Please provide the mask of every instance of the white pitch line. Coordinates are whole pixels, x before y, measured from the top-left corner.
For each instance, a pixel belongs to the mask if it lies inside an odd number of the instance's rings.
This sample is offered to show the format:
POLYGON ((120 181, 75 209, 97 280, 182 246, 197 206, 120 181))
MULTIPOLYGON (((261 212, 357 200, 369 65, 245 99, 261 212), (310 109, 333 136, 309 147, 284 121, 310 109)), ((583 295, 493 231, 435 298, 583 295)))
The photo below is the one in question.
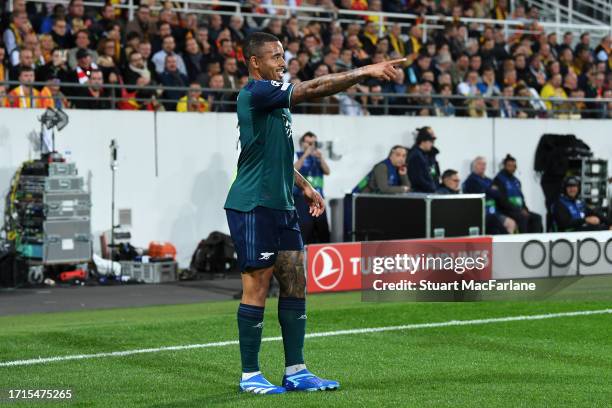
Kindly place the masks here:
MULTIPOLYGON (((454 320, 443 322, 434 322, 381 327, 341 330, 306 334, 307 338, 325 337, 358 334, 374 333, 378 332, 410 330, 456 326, 479 325, 519 321, 540 320, 565 317, 583 316, 607 314, 612 314, 612 309, 602 309, 600 310, 593 310, 565 312, 535 315, 525 315, 469 320, 454 320)), ((168 351, 176 351, 205 348, 220 347, 239 344, 237 340, 231 340, 209 343, 162 347, 90 354, 60 356, 0 362, 0 367, 9 367, 42 364, 54 362, 97 358, 126 356, 138 354, 153 353, 168 351)), ((283 337, 266 337, 261 340, 265 342, 281 341, 283 337)))

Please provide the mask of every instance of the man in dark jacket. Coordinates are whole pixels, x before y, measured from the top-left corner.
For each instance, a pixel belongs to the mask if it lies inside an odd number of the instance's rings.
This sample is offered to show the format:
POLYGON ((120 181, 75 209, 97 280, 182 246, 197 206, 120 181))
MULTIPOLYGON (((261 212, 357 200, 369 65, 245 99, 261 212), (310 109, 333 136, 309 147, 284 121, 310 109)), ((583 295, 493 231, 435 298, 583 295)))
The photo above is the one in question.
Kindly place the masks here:
MULTIPOLYGON (((161 84, 167 87, 189 87, 189 81, 187 76, 181 73, 178 68, 176 55, 170 54, 166 56, 165 69, 160 76, 160 80, 161 84)), ((177 101, 187 92, 178 90, 165 90, 163 97, 165 99, 164 106, 167 111, 175 111, 177 101)))
POLYGON ((407 151, 405 147, 398 145, 394 145, 390 151, 387 159, 377 163, 367 176, 363 178, 353 190, 353 193, 374 193, 391 194, 404 193, 410 191, 409 180, 407 175, 406 160, 407 151))
POLYGON ((516 171, 517 167, 515 158, 508 154, 503 161, 503 168, 496 176, 494 180, 494 185, 498 188, 500 195, 497 203, 502 213, 507 216, 515 220, 521 233, 538 233, 543 231, 541 215, 529 211, 525 203, 520 181, 513 175, 516 171))
POLYGON ((516 224, 513 219, 505 216, 501 214, 497 207, 497 202, 501 197, 499 190, 493 183, 492 179, 486 177, 486 161, 484 157, 478 156, 472 161, 471 168, 471 173, 463 184, 463 192, 467 194, 485 194, 485 209, 486 213, 485 224, 487 234, 502 234, 513 233, 516 228, 516 224))
POLYGON ((604 217, 586 206, 583 201, 578 198, 580 182, 576 177, 567 177, 564 181, 563 191, 561 195, 552 207, 552 211, 555 228, 559 232, 582 231, 590 231, 607 230, 610 228, 604 217))
POLYGON ((408 156, 408 176, 412 187, 412 191, 417 192, 433 193, 437 190, 439 183, 439 166, 435 158, 438 151, 433 145, 435 140, 435 136, 431 127, 424 127, 417 130, 417 135, 415 143, 408 156))
POLYGON ((457 194, 461 193, 459 186, 460 184, 460 179, 457 171, 452 169, 448 169, 443 172, 441 177, 442 181, 441 185, 437 188, 436 193, 439 194, 457 194))

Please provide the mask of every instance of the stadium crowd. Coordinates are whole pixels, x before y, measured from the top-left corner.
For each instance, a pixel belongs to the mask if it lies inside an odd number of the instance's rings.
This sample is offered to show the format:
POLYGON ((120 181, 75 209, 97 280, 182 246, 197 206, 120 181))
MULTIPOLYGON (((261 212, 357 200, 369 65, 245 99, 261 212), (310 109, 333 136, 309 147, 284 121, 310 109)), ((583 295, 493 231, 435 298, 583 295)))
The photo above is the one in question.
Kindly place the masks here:
MULTIPOLYGON (((250 32, 265 31, 276 35, 284 44, 287 67, 284 80, 294 83, 396 57, 407 57, 400 76, 393 82, 368 82, 357 85, 342 94, 296 109, 295 113, 339 113, 349 115, 382 115, 500 117, 521 118, 561 116, 596 118, 612 118, 612 103, 595 101, 599 98, 611 98, 612 38, 605 37, 593 47, 588 31, 576 38, 569 31, 560 38, 553 32, 546 33, 538 23, 538 9, 517 5, 511 14, 506 0, 498 0, 493 8, 488 1, 372 0, 311 0, 308 4, 320 5, 330 10, 345 9, 448 16, 441 28, 429 29, 425 38, 419 18, 410 27, 391 20, 380 21, 378 17, 351 15, 348 22, 321 22, 300 11, 299 18, 290 10, 270 9, 271 0, 251 0, 241 3, 241 10, 250 16, 176 12, 177 2, 141 1, 130 22, 127 18, 128 12, 111 2, 101 8, 84 7, 83 0, 71 0, 68 5, 13 0, 13 12, 5 11, 2 16, 2 42, 0 46, 0 90, 0 107, 69 107, 91 109, 159 109, 183 111, 234 111, 237 92, 248 79, 241 45, 250 32), (508 32, 500 25, 465 24, 460 16, 522 21, 522 27, 508 32), (567 98, 595 98, 587 102, 567 98), (19 81, 10 86, 4 81, 19 81)), ((190 5, 202 9, 222 10, 217 6, 190 5)))

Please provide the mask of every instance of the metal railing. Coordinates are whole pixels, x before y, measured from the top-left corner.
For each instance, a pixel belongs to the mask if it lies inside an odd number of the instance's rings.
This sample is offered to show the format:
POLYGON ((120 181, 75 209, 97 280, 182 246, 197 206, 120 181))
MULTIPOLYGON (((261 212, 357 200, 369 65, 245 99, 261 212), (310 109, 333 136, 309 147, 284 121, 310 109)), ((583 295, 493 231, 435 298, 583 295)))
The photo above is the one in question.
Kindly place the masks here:
MULTIPOLYGON (((372 93, 356 92, 350 96, 365 110, 376 110, 376 114, 391 115, 418 114, 420 110, 429 109, 435 113, 426 116, 447 116, 436 111, 445 111, 439 102, 449 101, 456 116, 469 116, 471 110, 478 112, 486 112, 488 116, 497 116, 499 112, 498 104, 507 101, 516 103, 526 102, 520 106, 515 106, 515 110, 525 112, 529 117, 548 118, 560 118, 578 115, 603 118, 612 118, 612 98, 560 98, 522 97, 516 96, 512 97, 473 95, 469 96, 414 93, 372 93), (379 103, 372 103, 371 97, 383 98, 379 103), (476 107, 472 104, 478 101, 484 102, 484 106, 476 107), (544 103, 552 103, 552 109, 546 109, 544 103)), ((71 102, 86 100, 108 101, 111 109, 117 109, 118 103, 134 101, 143 104, 154 103, 153 109, 160 109, 175 106, 179 99, 167 97, 167 91, 175 91, 184 96, 188 94, 189 87, 172 87, 105 84, 102 87, 104 95, 100 97, 74 95, 69 90, 88 87, 88 84, 68 83, 60 83, 62 90, 69 93, 65 97, 71 102), (122 96, 121 90, 132 92, 149 92, 154 96, 122 96)), ((342 104, 341 100, 346 93, 298 105, 291 110, 297 113, 340 113, 342 104)), ((202 88, 202 96, 206 101, 206 95, 213 93, 220 97, 214 99, 210 111, 221 112, 235 112, 237 89, 218 89, 202 88)), ((7 81, 0 84, 8 88, 19 85, 18 81, 7 81)), ((42 82, 33 82, 32 86, 41 88, 49 84, 42 82)), ((0 95, 0 100, 5 96, 0 95)))

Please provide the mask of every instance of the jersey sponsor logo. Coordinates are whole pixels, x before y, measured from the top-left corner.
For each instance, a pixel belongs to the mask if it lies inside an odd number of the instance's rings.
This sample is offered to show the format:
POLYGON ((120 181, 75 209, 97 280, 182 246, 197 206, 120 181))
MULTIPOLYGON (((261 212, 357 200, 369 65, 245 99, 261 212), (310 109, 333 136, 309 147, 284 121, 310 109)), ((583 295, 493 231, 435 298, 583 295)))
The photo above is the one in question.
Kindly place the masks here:
POLYGON ((261 260, 269 260, 272 255, 274 255, 274 252, 264 252, 260 253, 261 257, 258 259, 261 260))
POLYGON ((316 285, 325 290, 330 290, 337 286, 342 279, 343 273, 343 260, 339 251, 335 247, 327 246, 320 249, 314 257, 313 262, 313 277, 316 285))
POLYGON ((271 79, 270 84, 274 86, 279 87, 283 84, 282 83, 277 81, 272 80, 271 79))

